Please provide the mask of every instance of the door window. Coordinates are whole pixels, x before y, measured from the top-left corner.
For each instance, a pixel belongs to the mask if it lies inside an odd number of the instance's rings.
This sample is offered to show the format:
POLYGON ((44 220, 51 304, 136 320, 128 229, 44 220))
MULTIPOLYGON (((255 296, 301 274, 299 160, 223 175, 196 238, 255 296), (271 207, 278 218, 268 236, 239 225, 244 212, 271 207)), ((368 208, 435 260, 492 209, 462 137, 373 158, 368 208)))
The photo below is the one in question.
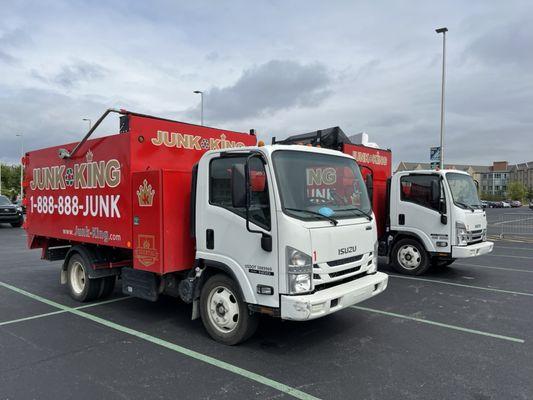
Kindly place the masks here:
MULTIPOLYGON (((213 159, 210 164, 210 191, 209 198, 210 204, 224 208, 244 218, 246 217, 246 209, 233 207, 232 203, 231 182, 232 167, 239 164, 243 166, 246 162, 247 156, 243 157, 226 157, 213 159)), ((249 162, 249 175, 248 180, 250 184, 251 197, 250 202, 249 215, 250 221, 267 230, 271 229, 271 220, 268 187, 268 183, 266 176, 265 166, 259 157, 252 157, 249 162)))
POLYGON ((401 177, 400 181, 401 191, 401 200, 410 202, 439 211, 439 204, 432 202, 431 190, 432 182, 439 180, 439 177, 435 175, 410 175, 401 177))

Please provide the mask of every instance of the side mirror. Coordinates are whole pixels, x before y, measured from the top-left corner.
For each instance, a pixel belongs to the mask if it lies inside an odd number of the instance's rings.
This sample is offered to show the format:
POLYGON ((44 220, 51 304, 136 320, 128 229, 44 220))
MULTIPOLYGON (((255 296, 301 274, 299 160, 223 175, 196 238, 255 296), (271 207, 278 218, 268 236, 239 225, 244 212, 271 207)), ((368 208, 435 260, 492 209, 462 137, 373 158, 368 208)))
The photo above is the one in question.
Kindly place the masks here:
POLYGON ((371 204, 373 203, 373 174, 369 173, 370 174, 367 174, 365 179, 365 183, 370 200, 371 204))
POLYGON ((236 208, 242 208, 247 206, 247 185, 245 171, 245 166, 242 164, 237 164, 232 166, 231 179, 232 202, 232 206, 236 208))
POLYGON ((432 180, 431 183, 431 200, 432 204, 437 205, 439 205, 439 209, 440 207, 440 191, 441 193, 440 186, 440 182, 436 180, 432 180))

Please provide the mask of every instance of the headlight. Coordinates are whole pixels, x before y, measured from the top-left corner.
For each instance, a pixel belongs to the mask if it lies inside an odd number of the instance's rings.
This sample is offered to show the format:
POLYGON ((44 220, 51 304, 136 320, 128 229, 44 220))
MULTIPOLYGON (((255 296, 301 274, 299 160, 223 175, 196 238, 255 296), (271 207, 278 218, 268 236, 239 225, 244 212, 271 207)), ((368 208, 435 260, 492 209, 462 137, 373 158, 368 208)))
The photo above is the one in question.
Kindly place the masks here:
POLYGON ((456 231, 457 245, 462 246, 466 246, 468 243, 468 236, 466 226, 461 222, 456 222, 456 231))
POLYGON ((288 279, 288 289, 290 294, 299 294, 311 291, 312 289, 312 260, 310 256, 294 248, 287 246, 286 251, 286 260, 288 279))
POLYGON ((16 208, 17 212, 22 212, 23 210, 21 206, 17 206, 16 208))

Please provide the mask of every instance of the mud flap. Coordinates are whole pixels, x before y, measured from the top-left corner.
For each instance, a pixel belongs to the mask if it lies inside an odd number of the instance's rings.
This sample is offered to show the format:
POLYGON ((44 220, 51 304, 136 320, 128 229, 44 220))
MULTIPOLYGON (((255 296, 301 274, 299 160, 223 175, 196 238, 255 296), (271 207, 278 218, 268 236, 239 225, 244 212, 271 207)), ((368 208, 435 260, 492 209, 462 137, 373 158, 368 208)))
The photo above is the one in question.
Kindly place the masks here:
POLYGON ((193 304, 192 311, 191 320, 195 320, 199 318, 200 317, 199 306, 199 299, 195 299, 197 300, 194 300, 192 304, 193 304))

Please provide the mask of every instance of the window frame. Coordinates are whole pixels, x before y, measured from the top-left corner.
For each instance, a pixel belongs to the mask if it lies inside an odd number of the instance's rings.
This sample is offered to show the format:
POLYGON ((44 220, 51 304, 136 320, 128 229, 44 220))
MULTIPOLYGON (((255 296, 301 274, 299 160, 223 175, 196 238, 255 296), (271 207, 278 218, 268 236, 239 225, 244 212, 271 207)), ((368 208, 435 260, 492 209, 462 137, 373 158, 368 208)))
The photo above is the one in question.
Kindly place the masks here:
POLYGON ((249 222, 254 224, 262 229, 271 233, 272 227, 272 204, 270 192, 269 174, 267 171, 267 162, 261 153, 244 152, 242 153, 223 153, 218 157, 214 157, 209 161, 208 176, 208 203, 212 206, 222 208, 242 218, 246 221, 246 208, 242 208, 242 213, 238 212, 239 208, 229 207, 213 202, 211 197, 213 189, 212 185, 211 172, 213 162, 230 158, 239 158, 243 159, 245 164, 248 157, 253 154, 257 154, 257 158, 261 161, 265 172, 265 177, 267 186, 268 204, 268 208, 270 209, 268 226, 265 225, 253 219, 250 211, 249 216, 249 222))
POLYGON ((436 212, 441 214, 440 205, 442 203, 446 204, 446 195, 443 184, 441 176, 438 174, 407 174, 409 175, 404 175, 400 177, 400 201, 414 204, 436 212), (402 181, 404 178, 415 177, 417 176, 435 178, 439 181, 439 185, 441 189, 441 197, 439 203, 436 208, 432 206, 425 205, 418 202, 406 199, 403 198, 404 194, 402 185, 402 181))

